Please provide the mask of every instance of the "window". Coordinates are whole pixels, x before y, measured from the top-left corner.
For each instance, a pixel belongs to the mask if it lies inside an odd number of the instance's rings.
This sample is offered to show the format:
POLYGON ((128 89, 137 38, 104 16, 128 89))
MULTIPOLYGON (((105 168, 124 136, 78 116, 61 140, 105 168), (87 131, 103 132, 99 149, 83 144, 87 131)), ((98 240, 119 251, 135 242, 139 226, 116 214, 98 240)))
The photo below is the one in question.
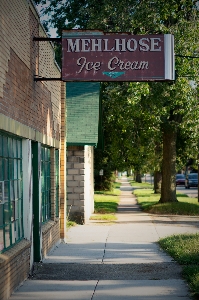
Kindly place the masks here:
POLYGON ((41 149, 41 182, 42 202, 42 222, 45 222, 50 219, 51 215, 51 201, 50 178, 50 149, 46 147, 42 146, 41 149))
POLYGON ((23 209, 22 176, 22 140, 18 138, 12 136, 6 135, 0 132, 0 252, 4 251, 13 245, 17 242, 22 238, 24 234, 23 229, 23 209))
POLYGON ((59 217, 59 150, 55 150, 55 170, 56 174, 55 172, 56 180, 55 178, 56 186, 56 198, 55 209, 55 213, 56 217, 59 217))

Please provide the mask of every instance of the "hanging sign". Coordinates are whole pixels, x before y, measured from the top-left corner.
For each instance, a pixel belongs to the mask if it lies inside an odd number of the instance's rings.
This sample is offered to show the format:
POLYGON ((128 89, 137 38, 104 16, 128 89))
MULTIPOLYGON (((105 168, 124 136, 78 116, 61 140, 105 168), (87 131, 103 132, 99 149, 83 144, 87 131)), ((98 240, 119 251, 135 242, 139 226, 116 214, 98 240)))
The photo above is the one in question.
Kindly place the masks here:
POLYGON ((133 35, 125 33, 104 33, 101 31, 64 30, 62 34, 62 80, 65 81, 157 81, 174 80, 174 40, 173 35, 168 34, 148 35, 133 35))

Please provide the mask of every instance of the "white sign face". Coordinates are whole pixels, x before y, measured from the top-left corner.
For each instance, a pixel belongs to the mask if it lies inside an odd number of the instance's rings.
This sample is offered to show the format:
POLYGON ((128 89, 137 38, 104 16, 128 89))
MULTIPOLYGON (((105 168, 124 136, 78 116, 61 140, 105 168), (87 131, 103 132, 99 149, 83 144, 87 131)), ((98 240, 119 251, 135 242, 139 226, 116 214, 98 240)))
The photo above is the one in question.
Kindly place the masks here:
POLYGON ((104 33, 101 31, 64 30, 62 36, 62 80, 67 81, 153 81, 159 81, 174 80, 174 38, 172 34, 142 35, 133 35, 125 33, 104 33))

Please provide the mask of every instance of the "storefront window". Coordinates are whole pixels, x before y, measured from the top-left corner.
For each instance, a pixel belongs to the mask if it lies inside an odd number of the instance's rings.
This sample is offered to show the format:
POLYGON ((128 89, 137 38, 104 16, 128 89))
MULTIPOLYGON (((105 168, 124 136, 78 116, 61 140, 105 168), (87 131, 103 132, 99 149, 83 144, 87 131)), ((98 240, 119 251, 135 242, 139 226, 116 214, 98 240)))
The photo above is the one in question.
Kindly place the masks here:
POLYGON ((51 199, 50 180, 50 149, 46 147, 42 146, 41 149, 41 173, 42 199, 42 222, 45 222, 50 219, 51 215, 51 199))
POLYGON ((56 217, 59 217, 59 150, 55 150, 55 159, 56 171, 56 175, 55 173, 56 177, 56 207, 55 211, 56 213, 56 217))
POLYGON ((4 251, 17 242, 23 237, 23 219, 22 178, 22 140, 14 137, 6 135, 0 132, 0 252, 4 251))

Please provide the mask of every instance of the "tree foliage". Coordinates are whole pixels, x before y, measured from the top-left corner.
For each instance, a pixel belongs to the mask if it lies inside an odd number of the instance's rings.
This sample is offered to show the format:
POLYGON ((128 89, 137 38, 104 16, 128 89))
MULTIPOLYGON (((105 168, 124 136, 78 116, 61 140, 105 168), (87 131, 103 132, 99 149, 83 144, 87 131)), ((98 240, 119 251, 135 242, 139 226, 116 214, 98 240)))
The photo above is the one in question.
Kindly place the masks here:
MULTIPOLYGON (((130 32, 134 34, 150 34, 169 33, 175 36, 175 50, 176 80, 172 83, 164 82, 136 83, 105 83, 103 89, 104 121, 105 140, 104 163, 109 165, 110 169, 118 168, 122 170, 126 168, 143 169, 145 165, 153 165, 153 169, 162 171, 165 194, 162 190, 161 198, 162 202, 176 201, 175 178, 176 168, 181 167, 189 157, 196 157, 198 149, 199 134, 198 130, 199 126, 198 95, 197 86, 191 85, 190 81, 198 82, 199 60, 192 58, 197 56, 199 31, 198 20, 199 9, 195 0, 181 0, 155 1, 127 0, 120 1, 104 0, 52 0, 42 11, 49 16, 49 24, 56 28, 60 37, 63 29, 72 29, 76 28, 87 29, 98 29, 110 32, 130 32), (172 147, 172 156, 169 157, 169 162, 165 160, 172 147), (162 142, 163 144, 163 161, 162 158, 162 142)), ((45 5, 47 0, 38 0, 35 2, 45 5)))

